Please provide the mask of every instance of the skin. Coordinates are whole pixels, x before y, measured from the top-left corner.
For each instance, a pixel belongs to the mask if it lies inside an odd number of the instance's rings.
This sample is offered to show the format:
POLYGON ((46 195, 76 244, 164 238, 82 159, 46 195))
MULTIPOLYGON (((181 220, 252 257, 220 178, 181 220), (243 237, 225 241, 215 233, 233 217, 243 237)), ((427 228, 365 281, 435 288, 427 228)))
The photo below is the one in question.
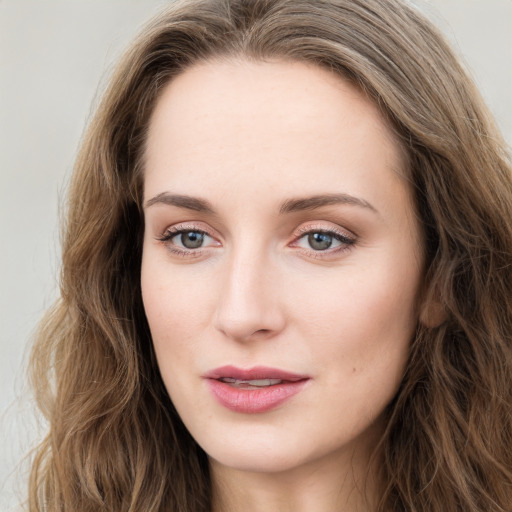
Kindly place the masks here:
POLYGON ((382 413, 395 394, 402 378, 419 313, 418 298, 423 271, 421 230, 416 219, 399 146, 375 106, 347 81, 315 66, 292 62, 255 62, 222 60, 197 64, 167 85, 154 110, 148 134, 145 176, 145 233, 141 276, 143 298, 161 374, 171 398, 184 423, 210 459, 215 511, 334 511, 372 510, 379 487, 375 473, 379 456, 369 461, 383 428, 382 413), (225 364, 240 367, 269 366, 308 376, 310 380, 299 393, 273 410, 256 414, 235 413, 216 402, 202 375, 225 364), (291 200, 345 193, 358 199, 295 211, 281 211, 291 200), (169 204, 161 194, 189 196, 207 201, 212 211, 196 211, 191 203, 169 204), (185 249, 179 229, 205 233, 202 248, 185 249), (312 248, 308 233, 334 231, 329 249, 312 248))

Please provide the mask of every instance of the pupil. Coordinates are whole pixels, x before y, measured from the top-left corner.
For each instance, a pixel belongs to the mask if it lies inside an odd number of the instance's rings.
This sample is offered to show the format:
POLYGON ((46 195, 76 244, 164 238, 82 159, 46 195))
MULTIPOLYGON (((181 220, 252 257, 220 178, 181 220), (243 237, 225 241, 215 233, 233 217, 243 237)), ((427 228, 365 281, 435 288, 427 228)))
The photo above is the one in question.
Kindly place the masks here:
POLYGON ((203 244, 204 234, 197 232, 189 232, 181 234, 181 241, 184 247, 191 249, 199 248, 203 244))
POLYGON ((308 242, 312 249, 317 250, 325 250, 329 248, 332 244, 332 236, 328 234, 324 233, 313 233, 308 235, 308 242))

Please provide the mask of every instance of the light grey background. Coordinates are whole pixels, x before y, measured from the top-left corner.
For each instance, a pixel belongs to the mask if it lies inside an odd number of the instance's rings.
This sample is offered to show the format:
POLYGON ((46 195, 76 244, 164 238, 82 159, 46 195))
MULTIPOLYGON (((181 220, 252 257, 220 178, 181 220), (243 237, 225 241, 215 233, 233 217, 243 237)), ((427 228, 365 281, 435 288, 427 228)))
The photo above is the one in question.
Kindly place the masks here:
MULTIPOLYGON (((20 460, 43 430, 36 428, 34 407, 27 388, 25 369, 29 342, 37 321, 56 296, 59 250, 58 205, 62 199, 81 134, 91 113, 91 106, 103 87, 117 57, 142 24, 170 0, 0 0, 0 372, 0 511, 16 510, 16 504, 25 493, 26 467, 20 460)), ((466 63, 495 115, 508 143, 512 145, 512 0, 414 0, 416 4, 444 31, 466 63)))

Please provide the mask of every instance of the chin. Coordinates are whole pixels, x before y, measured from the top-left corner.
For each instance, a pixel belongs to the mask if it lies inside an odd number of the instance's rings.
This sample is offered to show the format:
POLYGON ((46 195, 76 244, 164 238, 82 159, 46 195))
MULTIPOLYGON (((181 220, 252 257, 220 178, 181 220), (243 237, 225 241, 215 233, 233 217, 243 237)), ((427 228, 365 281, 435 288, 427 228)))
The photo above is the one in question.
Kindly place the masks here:
POLYGON ((193 436, 209 457, 210 461, 235 470, 250 472, 280 472, 289 470, 306 462, 308 451, 303 449, 301 440, 288 435, 278 428, 259 428, 253 425, 245 425, 244 432, 233 432, 233 429, 223 429, 219 436, 210 429, 207 433, 203 432, 193 436))
POLYGON ((275 448, 271 449, 266 449, 254 447, 253 449, 229 450, 213 450, 214 453, 208 456, 211 463, 218 464, 237 471, 257 473, 276 473, 287 472, 297 468, 309 462, 298 447, 289 452, 284 452, 275 448))
POLYGON ((338 430, 332 427, 326 428, 326 423, 322 421, 313 421, 308 424, 297 420, 289 422, 282 418, 271 423, 253 418, 249 420, 240 417, 237 422, 216 424, 212 420, 208 428, 192 429, 191 433, 206 453, 212 465, 217 465, 237 471, 260 473, 283 473, 303 469, 309 466, 309 472, 313 471, 316 464, 332 471, 355 463, 356 459, 367 463, 383 431, 383 417, 378 417, 369 423, 363 422, 356 427, 341 424, 338 430))
POLYGON ((224 429, 221 436, 215 436, 211 430, 208 436, 199 436, 198 442, 207 454, 212 464, 217 464, 238 471, 261 473, 275 473, 292 471, 321 460, 341 461, 347 454, 352 455, 354 447, 348 439, 328 439, 315 436, 315 432, 298 432, 294 434, 288 429, 278 425, 270 428, 259 428, 253 425, 246 425, 247 429, 243 432, 232 432, 227 436, 224 429))

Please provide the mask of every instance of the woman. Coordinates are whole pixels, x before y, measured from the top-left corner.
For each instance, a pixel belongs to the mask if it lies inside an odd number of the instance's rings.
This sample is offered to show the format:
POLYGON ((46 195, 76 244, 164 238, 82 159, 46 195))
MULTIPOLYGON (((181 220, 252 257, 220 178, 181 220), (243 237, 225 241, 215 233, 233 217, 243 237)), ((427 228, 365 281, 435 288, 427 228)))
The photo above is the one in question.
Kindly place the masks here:
POLYGON ((175 3, 149 25, 122 60, 82 144, 70 190, 63 253, 61 299, 46 318, 33 354, 33 377, 40 405, 50 421, 50 433, 35 456, 30 487, 31 510, 172 510, 223 511, 234 510, 503 511, 512 509, 512 385, 511 312, 512 186, 509 161, 502 141, 476 91, 439 34, 416 11, 398 1, 194 0, 175 3))

